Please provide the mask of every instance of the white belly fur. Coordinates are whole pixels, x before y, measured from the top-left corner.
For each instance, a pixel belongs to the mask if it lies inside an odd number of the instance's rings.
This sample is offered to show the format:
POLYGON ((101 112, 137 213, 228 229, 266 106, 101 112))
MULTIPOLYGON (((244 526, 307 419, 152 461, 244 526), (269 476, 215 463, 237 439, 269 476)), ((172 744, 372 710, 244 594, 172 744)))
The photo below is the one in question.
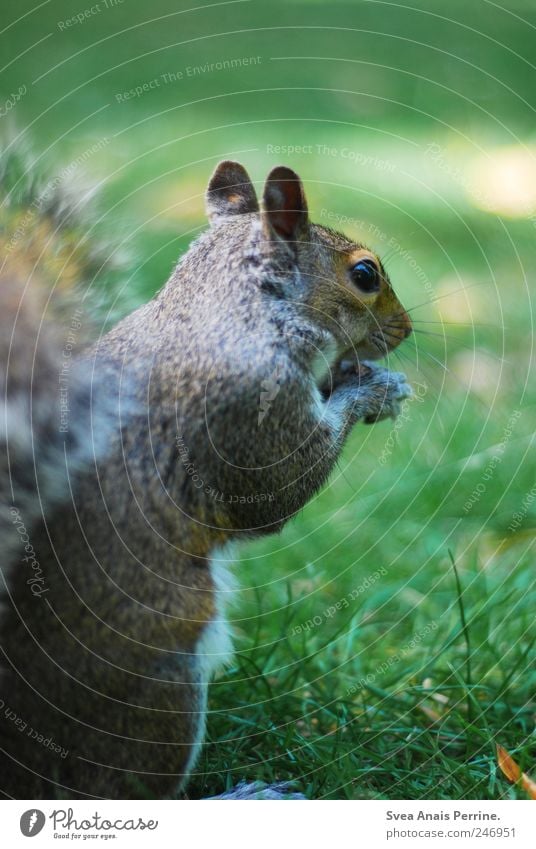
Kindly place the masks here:
POLYGON ((229 545, 215 551, 211 559, 210 568, 215 586, 215 617, 207 626, 197 645, 197 655, 201 663, 203 679, 208 682, 213 676, 230 662, 233 652, 232 633, 226 617, 226 612, 231 601, 236 585, 231 569, 233 561, 233 546, 229 545))

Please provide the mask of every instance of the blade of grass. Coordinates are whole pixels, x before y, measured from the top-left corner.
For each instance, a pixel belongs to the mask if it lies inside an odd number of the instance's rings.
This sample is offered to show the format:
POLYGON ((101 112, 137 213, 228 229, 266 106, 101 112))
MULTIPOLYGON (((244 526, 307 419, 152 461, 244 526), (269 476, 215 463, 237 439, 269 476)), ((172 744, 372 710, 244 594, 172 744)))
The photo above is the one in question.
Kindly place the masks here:
POLYGON ((462 629, 466 646, 466 681, 465 679, 467 694, 467 715, 470 726, 473 721, 473 704, 471 696, 472 684, 471 651, 471 645, 469 631, 466 619, 460 578, 452 551, 448 549, 449 558, 450 558, 455 577, 458 604, 462 629))

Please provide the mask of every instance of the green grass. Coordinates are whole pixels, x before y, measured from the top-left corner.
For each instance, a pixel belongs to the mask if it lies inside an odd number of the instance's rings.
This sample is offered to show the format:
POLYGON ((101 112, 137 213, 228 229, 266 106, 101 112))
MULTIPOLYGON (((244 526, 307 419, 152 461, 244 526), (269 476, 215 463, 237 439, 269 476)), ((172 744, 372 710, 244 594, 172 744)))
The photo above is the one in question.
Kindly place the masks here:
MULTIPOLYGON (((249 547, 238 569, 244 589, 235 608, 238 651, 231 670, 212 685, 209 738, 191 794, 205 795, 241 777, 270 779, 293 778, 314 798, 514 798, 518 792, 496 773, 495 743, 505 746, 529 772, 534 763, 534 694, 536 689, 534 608, 535 594, 531 530, 504 539, 504 533, 478 519, 460 523, 447 506, 432 519, 404 515, 414 487, 400 480, 385 499, 383 491, 363 500, 354 496, 347 481, 335 481, 336 497, 329 487, 280 537, 249 547), (461 586, 459 595, 448 549, 455 553, 461 586), (462 627, 460 604, 464 612, 466 628, 462 627)), ((395 479, 403 461, 397 456, 385 476, 395 479)), ((362 458, 359 466, 365 478, 374 459, 362 458)), ((488 497, 498 500, 503 489, 498 479, 488 497)), ((359 450, 357 433, 347 455, 359 450)))
MULTIPOLYGON (((515 791, 496 775, 495 742, 507 747, 529 769, 534 759, 534 705, 535 671, 530 659, 535 637, 533 625, 534 583, 531 565, 520 543, 495 558, 491 567, 487 546, 472 546, 459 570, 464 588, 460 597, 470 637, 471 679, 467 674, 467 642, 461 626, 456 586, 449 560, 440 550, 426 557, 423 543, 409 548, 407 556, 398 561, 400 534, 365 560, 354 550, 325 560, 325 569, 318 568, 318 548, 324 543, 323 534, 314 534, 310 542, 299 541, 296 558, 316 557, 289 577, 289 560, 274 551, 242 565, 247 576, 255 565, 255 578, 265 586, 247 589, 240 604, 238 651, 232 670, 212 686, 209 739, 200 768, 204 774, 191 790, 204 795, 239 777, 294 778, 314 798, 360 798, 369 794, 386 798, 497 798, 515 795, 515 791), (387 571, 353 601, 353 595, 373 569, 379 573, 387 571), (358 558, 349 575, 334 574, 358 558), (344 609, 331 613, 343 597, 350 601, 344 609)), ((371 529, 364 540, 375 546, 371 529)), ((287 536, 297 535, 299 523, 287 536)), ((485 540, 491 550, 496 539, 485 540)), ((258 546, 249 555, 259 557, 258 546)))
MULTIPOLYGON (((65 166, 103 137, 110 141, 84 163, 84 171, 104 184, 101 229, 134 250, 138 260, 117 304, 120 313, 160 288, 176 259, 204 223, 203 194, 209 173, 220 157, 236 156, 246 164, 259 188, 268 169, 281 160, 297 169, 305 181, 312 218, 334 225, 324 211, 350 219, 344 230, 380 251, 404 304, 413 308, 417 332, 388 363, 421 386, 421 400, 410 404, 395 435, 389 423, 355 429, 330 483, 280 535, 243 547, 236 570, 241 586, 231 612, 237 649, 231 668, 211 685, 208 740, 189 790, 191 797, 216 793, 240 779, 294 779, 308 796, 325 798, 496 798, 525 796, 497 773, 495 743, 505 746, 525 770, 536 774, 536 710, 534 546, 536 519, 533 436, 536 402, 533 369, 534 218, 517 208, 501 216, 481 208, 502 153, 534 155, 533 32, 521 19, 532 14, 529 1, 516 3, 516 16, 485 3, 421 3, 423 14, 395 3, 329 3, 233 4, 136 25, 195 4, 123 5, 60 34, 55 23, 75 12, 64 0, 33 14, 4 34, 7 67, 0 79, 6 94, 24 84, 28 89, 12 116, 44 159, 65 166), (115 94, 171 70, 245 54, 262 56, 261 64, 237 71, 198 76, 119 104, 115 94), (311 154, 275 155, 269 146, 312 144, 311 154), (441 162, 429 157, 429 144, 441 145, 441 162), (360 154, 356 163, 341 155, 345 147, 360 154)), ((6 21, 23 13, 9 0, 6 21)))

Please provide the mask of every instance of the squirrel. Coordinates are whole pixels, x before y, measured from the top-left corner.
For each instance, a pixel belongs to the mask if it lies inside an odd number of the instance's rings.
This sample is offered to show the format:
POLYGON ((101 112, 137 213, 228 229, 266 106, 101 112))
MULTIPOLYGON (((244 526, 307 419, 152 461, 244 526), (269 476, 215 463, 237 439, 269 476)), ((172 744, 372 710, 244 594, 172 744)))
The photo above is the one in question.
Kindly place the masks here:
MULTIPOLYGON (((29 352, 20 352, 25 414, 32 405, 32 437, 10 458, 18 420, 10 414, 19 387, 10 390, 13 354, 6 351, 16 303, 0 305, 1 368, 6 385, 0 506, 3 514, 19 514, 0 525, 1 540, 12 560, 1 622, 0 770, 3 795, 16 798, 175 798, 184 794, 204 737, 208 684, 215 671, 226 663, 233 649, 224 605, 233 585, 229 567, 231 543, 279 531, 327 481, 353 425, 396 416, 411 390, 404 376, 376 364, 411 333, 411 323, 377 254, 332 229, 310 222, 302 181, 292 169, 278 165, 267 176, 260 205, 247 171, 237 162, 224 161, 217 166, 205 194, 210 228, 194 241, 158 294, 95 341, 77 358, 69 390, 69 420, 62 430, 50 424, 57 419, 57 400, 48 389, 48 409, 41 394, 41 374, 54 375, 51 361, 60 350, 51 327, 44 342, 47 357, 32 382, 29 352), (28 568, 11 543, 21 520, 41 582, 28 585, 28 568), (46 501, 53 452, 62 493, 46 501), (21 479, 36 467, 32 482, 21 479)), ((282 798, 290 794, 283 785, 260 789, 255 782, 217 798, 282 798)))

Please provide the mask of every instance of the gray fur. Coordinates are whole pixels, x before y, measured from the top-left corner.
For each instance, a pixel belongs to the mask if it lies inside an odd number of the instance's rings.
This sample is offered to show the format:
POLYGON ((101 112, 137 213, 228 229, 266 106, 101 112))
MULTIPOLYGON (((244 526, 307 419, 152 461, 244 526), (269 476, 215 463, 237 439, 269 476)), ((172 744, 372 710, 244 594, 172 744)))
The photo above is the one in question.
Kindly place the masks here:
MULTIPOLYGON (((381 293, 372 299, 353 290, 346 269, 363 248, 339 234, 308 222, 302 186, 294 172, 275 173, 285 220, 279 217, 269 179, 262 211, 244 212, 244 202, 226 199, 226 186, 239 184, 251 206, 250 189, 240 168, 231 162, 212 179, 206 205, 213 210, 211 228, 191 246, 158 296, 118 324, 81 362, 98 390, 105 389, 107 416, 114 424, 104 452, 97 453, 67 499, 35 531, 32 539, 50 591, 40 600, 29 595, 23 570, 17 570, 10 589, 11 604, 1 626, 5 652, 3 692, 14 710, 69 751, 61 760, 2 722, 0 744, 6 753, 1 764, 5 794, 29 798, 63 795, 115 798, 172 795, 184 789, 202 741, 210 664, 205 656, 219 612, 220 585, 211 564, 216 551, 226 543, 277 531, 325 484, 353 424, 395 415, 410 391, 403 377, 362 361, 382 355, 374 340, 384 326, 401 342, 411 327, 384 273, 381 293)), ((66 450, 66 463, 78 462, 75 451, 66 450)))
POLYGON ((279 782, 274 784, 268 785, 260 781, 249 783, 241 783, 237 785, 230 790, 219 795, 209 798, 214 800, 305 800, 306 796, 292 789, 292 785, 287 782, 279 782))

